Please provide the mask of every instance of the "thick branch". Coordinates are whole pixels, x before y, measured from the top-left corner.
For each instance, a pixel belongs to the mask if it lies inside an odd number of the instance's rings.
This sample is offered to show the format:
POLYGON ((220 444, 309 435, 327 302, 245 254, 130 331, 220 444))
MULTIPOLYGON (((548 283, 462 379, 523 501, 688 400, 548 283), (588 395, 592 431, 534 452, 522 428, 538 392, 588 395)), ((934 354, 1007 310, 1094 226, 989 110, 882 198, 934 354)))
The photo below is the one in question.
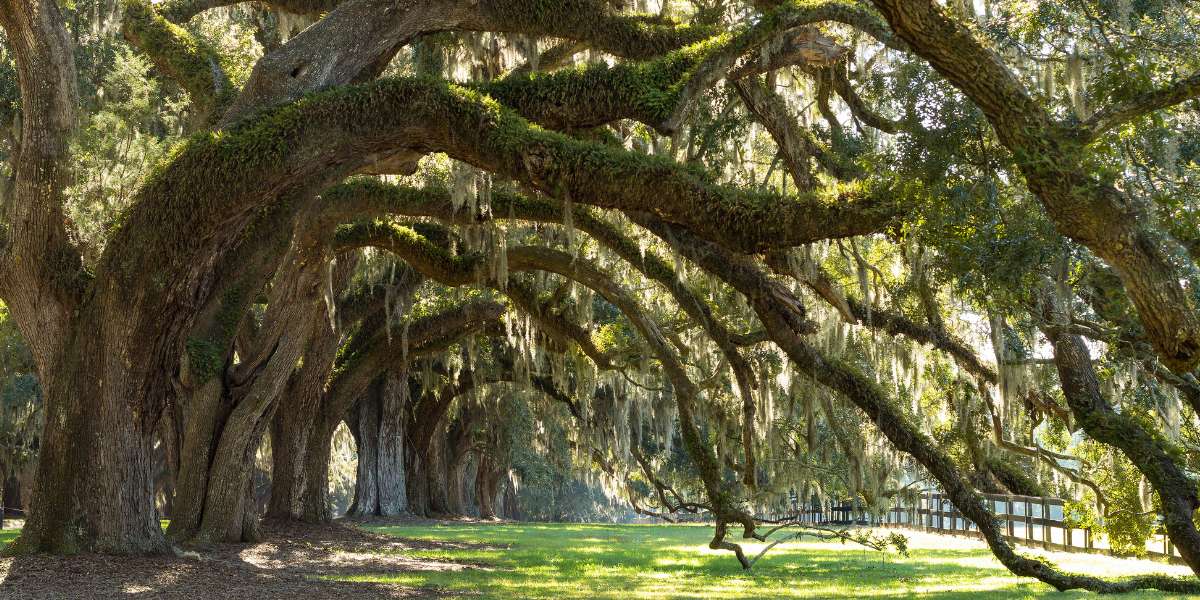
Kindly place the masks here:
POLYGON ((375 376, 397 360, 408 360, 443 350, 487 325, 501 323, 505 310, 501 304, 489 301, 476 301, 466 303, 433 316, 418 319, 406 326, 390 344, 386 331, 376 331, 369 335, 369 340, 356 344, 356 349, 340 360, 330 380, 327 393, 328 405, 335 408, 334 414, 344 414, 375 376))
POLYGON ((808 131, 800 127, 795 117, 791 114, 782 98, 775 91, 767 89, 758 76, 733 80, 733 84, 749 110, 770 134, 776 143, 779 154, 792 177, 799 191, 805 192, 813 189, 819 185, 813 174, 810 162, 814 157, 820 160, 824 155, 824 151, 808 131))
POLYGON ((1186 78, 1161 89, 1136 95, 1128 100, 1109 105, 1099 110, 1089 119, 1080 125, 1075 140, 1086 145, 1092 143, 1105 133, 1136 118, 1157 110, 1177 105, 1200 96, 1200 71, 1186 78))
MULTIPOLYGON (((238 4, 246 0, 167 0, 159 5, 159 12, 172 23, 181 24, 188 22, 191 18, 207 10, 238 4)), ((317 17, 336 8, 344 0, 270 0, 263 3, 275 8, 279 8, 291 13, 317 17)))
POLYGON ((611 355, 599 349, 589 331, 555 313, 538 301, 535 293, 522 282, 503 273, 493 272, 481 255, 454 256, 441 244, 436 243, 423 234, 441 228, 428 224, 417 224, 411 227, 383 221, 364 221, 340 226, 337 233, 340 252, 349 248, 372 247, 384 249, 405 260, 407 264, 434 280, 451 287, 470 284, 486 285, 504 293, 520 310, 530 316, 544 332, 556 339, 568 339, 575 342, 580 348, 600 369, 614 369, 611 355))
POLYGON ((612 14, 606 4, 597 0, 574 0, 545 4, 517 2, 510 0, 443 0, 431 2, 399 2, 392 0, 348 0, 276 51, 258 61, 242 93, 219 125, 222 129, 262 108, 294 100, 313 90, 347 85, 379 58, 423 35, 452 30, 496 31, 585 41, 596 49, 632 59, 644 59, 660 55, 712 35, 712 29, 652 23, 612 14))
POLYGON ((846 74, 845 65, 838 65, 825 69, 826 79, 832 88, 846 103, 854 116, 867 125, 889 134, 897 134, 900 128, 898 124, 883 117, 870 108, 854 89, 846 74))
POLYGON ((1084 430, 1094 439, 1120 449, 1151 483, 1161 499, 1164 528, 1184 559, 1194 571, 1200 571, 1200 533, 1192 519, 1193 513, 1200 504, 1200 497, 1195 484, 1171 457, 1167 443, 1151 428, 1144 427, 1129 414, 1116 412, 1101 394, 1089 350, 1080 336, 1065 333, 1059 328, 1070 323, 1051 284, 1047 283, 1040 291, 1044 334, 1054 344, 1056 364, 1063 393, 1071 410, 1084 430))
POLYGON ((160 15, 148 0, 126 0, 122 34, 127 41, 146 53, 159 69, 177 81, 187 92, 199 115, 199 122, 210 126, 221 116, 237 95, 238 90, 229 79, 222 65, 219 53, 205 42, 160 15))

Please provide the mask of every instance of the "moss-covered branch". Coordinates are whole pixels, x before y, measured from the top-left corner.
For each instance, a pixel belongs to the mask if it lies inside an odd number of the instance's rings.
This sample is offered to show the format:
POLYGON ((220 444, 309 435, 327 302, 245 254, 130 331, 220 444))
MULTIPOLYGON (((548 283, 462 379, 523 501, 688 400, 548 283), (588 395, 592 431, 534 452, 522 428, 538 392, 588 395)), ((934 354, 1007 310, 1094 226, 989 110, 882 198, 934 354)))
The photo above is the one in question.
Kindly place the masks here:
POLYGON ((1079 126, 1076 139, 1082 143, 1092 143, 1105 133, 1134 119, 1155 111, 1177 105, 1200 96, 1200 71, 1186 78, 1160 89, 1135 95, 1127 100, 1106 106, 1099 110, 1090 118, 1079 126))
POLYGON ((541 330, 554 340, 574 342, 600 369, 609 370, 615 368, 610 354, 600 349, 589 331, 558 314, 539 301, 535 292, 520 280, 495 270, 496 265, 487 261, 480 255, 456 256, 450 253, 445 244, 438 243, 431 238, 442 238, 447 234, 437 225, 428 224, 402 225, 377 220, 358 222, 341 226, 337 230, 337 251, 343 252, 349 249, 368 246, 383 249, 403 259, 411 267, 440 283, 450 286, 477 284, 493 288, 501 292, 521 311, 530 316, 541 330))
MULTIPOLYGON (((195 16, 207 10, 239 4, 245 0, 167 0, 157 5, 159 11, 165 18, 173 23, 180 24, 185 23, 195 16)), ((344 0, 269 0, 261 3, 292 13, 318 17, 342 4, 344 0)))
POLYGON ((881 231, 904 209, 887 188, 849 188, 831 200, 813 196, 791 197, 712 184, 704 172, 656 157, 646 156, 537 129, 488 98, 429 78, 377 82, 314 95, 222 134, 197 135, 168 162, 155 171, 139 193, 139 201, 113 237, 119 249, 127 231, 144 230, 147 235, 136 239, 156 251, 131 258, 136 262, 183 261, 191 245, 210 238, 212 230, 240 214, 245 223, 279 190, 335 166, 345 171, 360 168, 375 157, 415 146, 426 152, 442 151, 493 173, 519 181, 552 196, 599 207, 650 211, 703 237, 748 252, 881 231))
POLYGON ((681 26, 671 21, 616 14, 607 3, 597 0, 569 0, 551 3, 534 3, 511 0, 443 0, 408 4, 402 8, 387 0, 372 0, 339 7, 280 48, 259 61, 240 96, 219 124, 222 129, 261 109, 297 99, 313 91, 350 84, 382 56, 388 55, 423 35, 456 30, 490 31, 560 38, 587 43, 590 47, 629 59, 645 60, 703 40, 717 33, 713 28, 681 26))
POLYGON ((877 29, 886 29, 876 16, 858 6, 836 0, 785 5, 753 24, 661 55, 643 64, 601 65, 547 74, 513 75, 498 81, 480 84, 478 88, 533 122, 548 128, 563 131, 588 128, 626 118, 637 119, 667 136, 678 130, 700 96, 722 79, 744 77, 790 64, 827 60, 825 56, 813 57, 809 33, 796 28, 820 22, 874 21, 877 29))
MULTIPOLYGON (((1193 519, 1194 512, 1200 507, 1200 496, 1195 483, 1175 461, 1182 459, 1181 452, 1158 433, 1154 424, 1141 424, 1135 414, 1115 411, 1101 393, 1089 350, 1080 335, 1065 332, 1070 322, 1052 284, 1048 282, 1039 291, 1042 310, 1042 330, 1054 347, 1054 357, 1063 393, 1069 407, 1084 430, 1094 440, 1117 447, 1145 476, 1161 499, 1164 528, 1181 555, 1194 571, 1200 571, 1200 534, 1193 519)), ((1200 584, 1196 584, 1195 591, 1200 591, 1200 584)))
POLYGON ((389 365, 400 360, 409 360, 447 349, 467 336, 489 325, 501 324, 506 308, 494 301, 474 301, 464 303, 438 314, 418 319, 400 329, 389 331, 384 328, 359 327, 354 335, 365 339, 348 341, 347 348, 339 358, 327 388, 327 405, 333 408, 334 414, 344 414, 370 382, 389 365))
POLYGON ((186 90, 199 115, 199 122, 210 125, 216 121, 237 96, 238 91, 225 72, 220 54, 204 41, 162 16, 148 0, 126 0, 122 34, 127 41, 146 53, 159 69, 174 79, 186 90))
MULTIPOLYGON (((739 348, 761 340, 735 336, 716 319, 706 301, 678 278, 673 267, 653 252, 646 252, 634 241, 585 206, 572 206, 572 225, 612 250, 649 279, 663 284, 686 315, 701 325, 728 361, 743 396, 744 422, 752 422, 756 409, 752 391, 756 386, 755 379, 739 348)), ((372 210, 410 215, 440 215, 466 223, 476 223, 476 218, 462 210, 454 212, 446 191, 438 189, 417 189, 363 180, 337 186, 329 190, 326 196, 337 200, 338 204, 358 212, 372 210)), ((552 334, 572 339, 601 368, 612 368, 609 356, 595 347, 588 332, 546 311, 516 279, 510 279, 505 292, 518 307, 535 318, 541 328, 552 334)), ((531 198, 516 194, 494 192, 492 202, 492 214, 520 220, 560 223, 564 222, 566 206, 561 202, 547 198, 531 198)), ((387 227, 398 228, 403 226, 364 223, 342 228, 346 240, 388 248, 403 257, 408 248, 394 245, 387 227), (352 229, 361 233, 350 235, 352 229)), ((753 429, 746 427, 744 443, 748 465, 754 465, 753 429)), ((747 485, 754 487, 754 469, 744 469, 747 485)), ((445 264, 451 260, 448 253, 442 248, 443 256, 437 263, 445 264)), ((471 276, 465 273, 455 279, 467 282, 471 276)), ((419 256, 414 261, 424 265, 428 260, 419 256)), ((490 279, 488 284, 497 287, 490 279)))

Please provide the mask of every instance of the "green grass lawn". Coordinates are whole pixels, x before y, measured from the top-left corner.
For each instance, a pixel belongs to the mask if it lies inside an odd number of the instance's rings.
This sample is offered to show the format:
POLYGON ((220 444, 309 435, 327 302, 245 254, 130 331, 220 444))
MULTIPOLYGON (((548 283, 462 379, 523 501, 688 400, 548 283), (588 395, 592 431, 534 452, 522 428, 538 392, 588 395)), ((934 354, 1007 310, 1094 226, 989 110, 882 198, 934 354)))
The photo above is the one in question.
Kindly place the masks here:
MULTIPOLYGON (((486 562, 498 567, 493 571, 427 572, 356 578, 418 587, 427 586, 481 593, 483 598, 579 598, 584 599, 667 598, 968 598, 1052 598, 1056 600, 1097 596, 1082 592, 1059 593, 1038 581, 1013 577, 984 549, 941 550, 936 539, 912 550, 910 558, 867 552, 835 542, 803 542, 778 545, 749 572, 742 571, 730 553, 709 551, 706 545, 712 530, 709 526, 661 525, 512 524, 506 525, 371 528, 376 531, 407 537, 512 545, 511 549, 446 551, 422 556, 486 562)), ((1102 575, 1107 568, 1080 569, 1080 561, 1100 560, 1071 554, 1074 570, 1092 570, 1102 575)), ((1126 595, 1121 598, 1176 597, 1152 592, 1126 595)), ((1160 565, 1149 563, 1139 569, 1157 570, 1160 565)), ((748 550, 762 547, 746 544, 748 550)))
MULTIPOLYGON (((696 525, 597 525, 528 523, 524 524, 369 528, 376 531, 403 537, 470 542, 511 546, 503 551, 474 549, 409 553, 432 559, 479 562, 495 565, 492 571, 433 571, 346 578, 463 591, 473 598, 544 598, 561 599, 806 598, 866 600, 876 598, 1043 598, 1057 600, 1100 597, 1084 592, 1059 593, 1037 581, 1013 577, 977 542, 923 534, 913 535, 910 558, 882 554, 839 543, 808 541, 778 545, 749 572, 742 571, 730 553, 707 550, 711 527, 696 525)), ((1088 555, 1051 553, 1048 557, 1068 570, 1102 576, 1161 571, 1181 576, 1187 570, 1144 561, 1120 560, 1088 555)), ((1116 598, 1183 598, 1155 592, 1142 592, 1116 598)), ((0 546, 15 538, 17 530, 0 531, 0 546)), ((754 554, 762 545, 744 544, 754 554)))

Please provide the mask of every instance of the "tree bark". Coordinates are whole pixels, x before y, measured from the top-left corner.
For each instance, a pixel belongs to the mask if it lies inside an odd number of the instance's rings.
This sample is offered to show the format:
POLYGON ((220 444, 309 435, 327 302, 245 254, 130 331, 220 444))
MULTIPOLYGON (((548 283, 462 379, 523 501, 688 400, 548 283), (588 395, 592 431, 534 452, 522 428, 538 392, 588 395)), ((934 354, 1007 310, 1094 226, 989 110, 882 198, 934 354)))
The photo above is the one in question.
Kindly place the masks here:
POLYGON ((379 497, 379 516, 395 517, 408 509, 408 496, 405 477, 404 454, 405 408, 409 400, 408 363, 396 369, 390 369, 385 373, 381 393, 378 438, 378 468, 376 477, 379 497))
POLYGON ((428 485, 423 457, 416 450, 415 446, 410 446, 406 462, 405 478, 407 483, 407 488, 409 509, 414 515, 423 516, 430 516, 429 498, 427 493, 428 485))
POLYGON ((475 494, 479 505, 479 519, 492 520, 497 519, 494 502, 496 496, 499 477, 495 472, 490 454, 483 452, 480 456, 477 469, 475 494))
POLYGON ((447 475, 446 437, 447 419, 444 415, 438 421, 423 460, 427 481, 427 492, 430 512, 447 514, 451 513, 448 498, 447 475))
MULTIPOLYGON (((380 411, 378 394, 375 386, 371 386, 360 399, 355 410, 351 413, 355 416, 357 456, 355 495, 352 507, 348 514, 360 517, 377 515, 379 506, 379 489, 377 477, 379 460, 378 453, 380 411)), ((407 504, 407 495, 404 502, 407 504)))

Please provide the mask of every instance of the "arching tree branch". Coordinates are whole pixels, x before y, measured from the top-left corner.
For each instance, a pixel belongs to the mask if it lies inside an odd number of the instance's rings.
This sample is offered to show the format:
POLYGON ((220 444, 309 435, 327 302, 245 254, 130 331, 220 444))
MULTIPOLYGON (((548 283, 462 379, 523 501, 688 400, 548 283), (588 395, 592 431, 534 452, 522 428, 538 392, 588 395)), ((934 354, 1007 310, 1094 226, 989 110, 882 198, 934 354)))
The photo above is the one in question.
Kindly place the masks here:
POLYGON ((215 123, 237 96, 238 90, 226 74, 219 53, 205 42, 162 16, 147 0, 126 0, 122 34, 127 41, 146 53, 159 69, 177 81, 187 92, 198 113, 198 123, 208 125, 215 123))

